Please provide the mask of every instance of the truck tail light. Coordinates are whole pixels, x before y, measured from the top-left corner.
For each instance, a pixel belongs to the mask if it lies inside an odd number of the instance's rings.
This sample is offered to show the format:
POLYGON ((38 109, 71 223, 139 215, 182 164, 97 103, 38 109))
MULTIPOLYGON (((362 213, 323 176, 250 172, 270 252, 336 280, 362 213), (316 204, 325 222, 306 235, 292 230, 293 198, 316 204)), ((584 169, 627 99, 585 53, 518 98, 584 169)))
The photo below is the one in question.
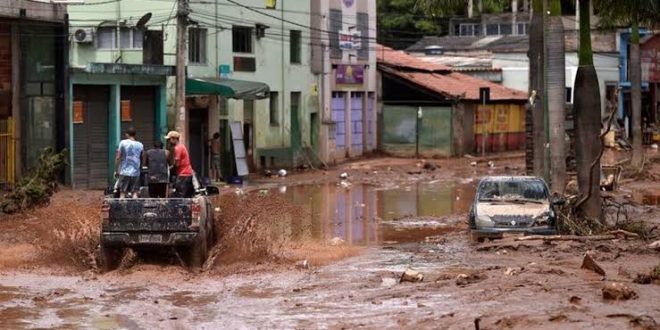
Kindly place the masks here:
POLYGON ((102 224, 107 225, 109 221, 109 212, 110 208, 108 203, 106 202, 108 201, 104 201, 101 208, 101 214, 102 224))
POLYGON ((201 205, 198 200, 194 200, 192 205, 191 208, 191 220, 192 218, 191 225, 191 229, 198 229, 199 227, 201 215, 201 205))

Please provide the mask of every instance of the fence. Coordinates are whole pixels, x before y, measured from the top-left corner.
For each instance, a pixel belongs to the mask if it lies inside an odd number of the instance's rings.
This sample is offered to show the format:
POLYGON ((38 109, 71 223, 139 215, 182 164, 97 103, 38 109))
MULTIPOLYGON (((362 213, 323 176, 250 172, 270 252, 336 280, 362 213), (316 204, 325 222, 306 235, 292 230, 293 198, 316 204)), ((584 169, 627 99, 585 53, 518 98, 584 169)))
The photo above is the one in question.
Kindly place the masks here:
POLYGON ((0 120, 0 186, 12 186, 15 181, 15 173, 14 169, 15 159, 15 154, 13 134, 13 123, 11 117, 6 120, 0 120))

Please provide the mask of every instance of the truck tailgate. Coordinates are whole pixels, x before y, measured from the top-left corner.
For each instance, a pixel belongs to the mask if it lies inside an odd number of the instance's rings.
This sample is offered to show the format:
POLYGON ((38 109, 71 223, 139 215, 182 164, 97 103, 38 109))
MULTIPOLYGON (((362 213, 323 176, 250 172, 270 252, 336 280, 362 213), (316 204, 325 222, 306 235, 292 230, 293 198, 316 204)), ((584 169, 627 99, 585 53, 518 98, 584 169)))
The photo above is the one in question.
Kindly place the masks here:
POLYGON ((166 199, 156 198, 124 199, 109 198, 105 200, 107 211, 107 220, 103 222, 103 231, 108 232, 116 231, 125 232, 137 231, 142 232, 158 232, 187 231, 194 230, 190 228, 192 222, 191 211, 193 203, 193 199, 178 198, 170 198, 166 199))

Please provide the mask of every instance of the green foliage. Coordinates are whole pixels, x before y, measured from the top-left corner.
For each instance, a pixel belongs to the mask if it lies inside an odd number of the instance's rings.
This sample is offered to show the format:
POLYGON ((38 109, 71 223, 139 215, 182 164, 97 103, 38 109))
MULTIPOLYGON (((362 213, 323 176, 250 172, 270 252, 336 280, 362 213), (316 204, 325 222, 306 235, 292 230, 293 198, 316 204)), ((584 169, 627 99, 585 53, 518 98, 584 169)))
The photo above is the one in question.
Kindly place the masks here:
POLYGON ((9 214, 14 213, 34 207, 48 204, 52 195, 57 189, 57 179, 59 174, 67 164, 68 154, 66 149, 57 154, 52 148, 45 148, 42 152, 39 158, 39 164, 35 169, 31 170, 29 175, 20 180, 12 191, 0 199, 0 210, 5 213, 9 214))
POLYGON ((438 19, 416 6, 417 0, 377 0, 378 30, 378 43, 397 49, 405 48, 418 40, 425 35, 437 35, 442 34, 442 19, 438 19))
POLYGON ((599 26, 606 28, 627 27, 636 23, 640 26, 652 28, 658 26, 660 21, 660 2, 657 0, 592 0, 595 12, 600 16, 599 26))

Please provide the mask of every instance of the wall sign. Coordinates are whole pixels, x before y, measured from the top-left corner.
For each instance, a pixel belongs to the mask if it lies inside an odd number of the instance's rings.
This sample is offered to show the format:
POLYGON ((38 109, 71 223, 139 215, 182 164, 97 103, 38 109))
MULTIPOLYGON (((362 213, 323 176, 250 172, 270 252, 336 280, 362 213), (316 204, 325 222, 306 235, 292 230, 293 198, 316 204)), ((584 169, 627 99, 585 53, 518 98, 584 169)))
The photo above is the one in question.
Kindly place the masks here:
POLYGON ((122 100, 121 103, 121 121, 124 122, 128 122, 132 121, 132 108, 131 101, 129 100, 122 100))
POLYGON ((337 68, 335 72, 335 80, 336 84, 353 85, 359 85, 363 84, 364 80, 364 66, 360 65, 337 65, 337 68))
POLYGON ((343 50, 356 50, 361 48, 361 32, 357 31, 352 31, 344 30, 339 32, 339 48, 343 50))
POLYGON ((84 105, 83 101, 74 101, 73 104, 73 114, 72 119, 74 124, 84 124, 84 105))

